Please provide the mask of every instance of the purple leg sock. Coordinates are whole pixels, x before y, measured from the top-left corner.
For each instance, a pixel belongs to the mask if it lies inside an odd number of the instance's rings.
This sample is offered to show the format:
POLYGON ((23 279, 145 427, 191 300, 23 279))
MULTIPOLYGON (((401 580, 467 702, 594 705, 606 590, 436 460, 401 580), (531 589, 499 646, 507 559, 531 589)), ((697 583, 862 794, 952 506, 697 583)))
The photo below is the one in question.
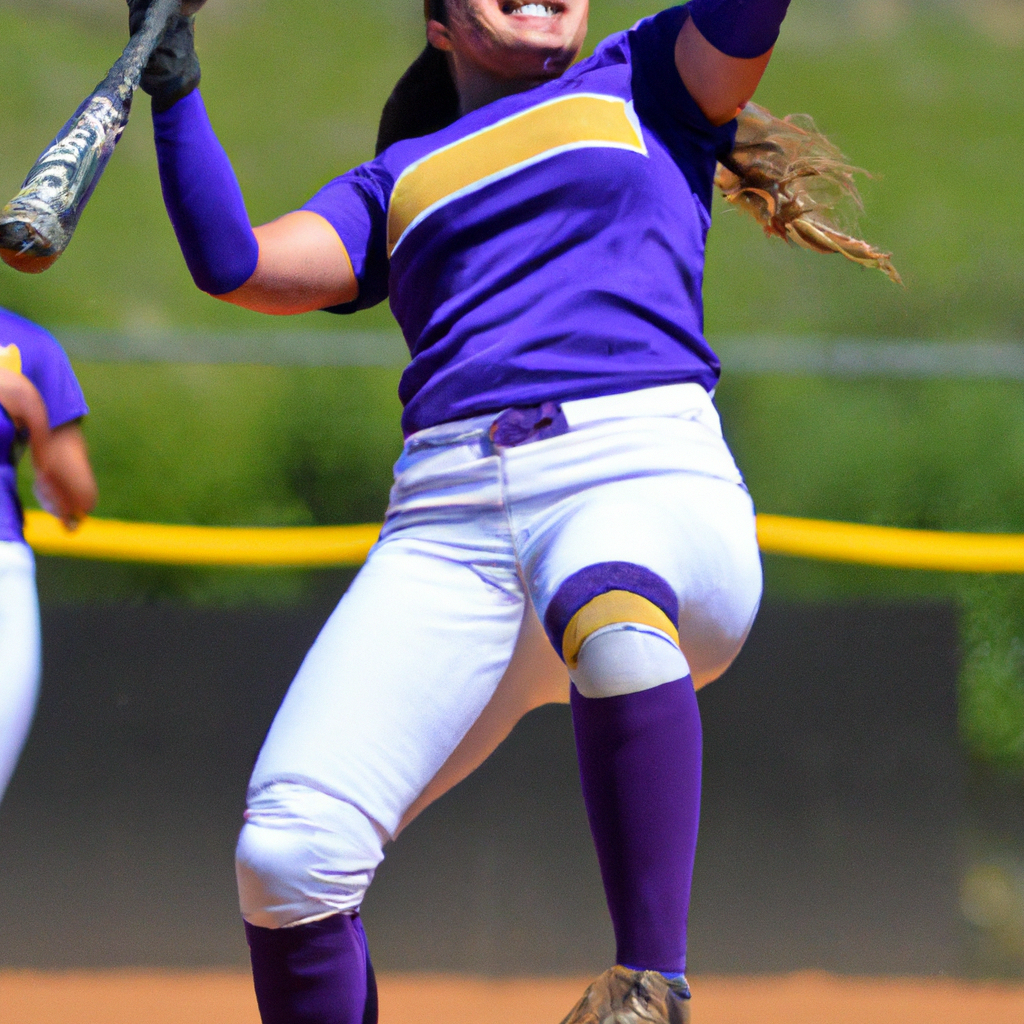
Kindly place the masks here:
POLYGON ((377 1024, 378 1014, 376 984, 362 924, 358 917, 337 914, 322 920, 289 928, 269 929, 245 924, 257 1000, 263 1024, 377 1024))
POLYGON ((617 942, 617 963, 636 969, 656 970, 671 974, 685 971, 687 919, 699 820, 702 750, 702 735, 699 711, 690 676, 637 693, 594 699, 584 698, 573 686, 571 702, 583 793, 617 942))

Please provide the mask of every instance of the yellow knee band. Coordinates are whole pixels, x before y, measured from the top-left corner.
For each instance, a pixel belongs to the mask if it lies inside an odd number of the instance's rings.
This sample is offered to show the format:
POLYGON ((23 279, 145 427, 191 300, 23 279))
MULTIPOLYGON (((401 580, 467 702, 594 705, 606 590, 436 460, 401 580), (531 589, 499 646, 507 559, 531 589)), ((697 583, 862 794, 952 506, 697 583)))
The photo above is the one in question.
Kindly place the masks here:
POLYGON ((571 670, 577 667, 579 653, 586 639, 599 629, 613 624, 626 622, 649 626, 665 633, 678 645, 679 637, 675 623, 657 606, 647 599, 629 591, 613 590, 597 596, 577 611, 568 624, 563 635, 562 651, 565 662, 571 670))

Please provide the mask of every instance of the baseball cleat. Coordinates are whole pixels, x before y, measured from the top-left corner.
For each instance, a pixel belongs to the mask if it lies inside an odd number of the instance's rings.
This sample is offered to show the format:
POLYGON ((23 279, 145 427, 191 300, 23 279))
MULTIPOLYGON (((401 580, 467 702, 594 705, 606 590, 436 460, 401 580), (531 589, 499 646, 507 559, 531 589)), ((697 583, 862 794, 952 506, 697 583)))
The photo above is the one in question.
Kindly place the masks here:
POLYGON ((616 965, 607 971, 591 984, 579 1002, 561 1024, 689 1024, 689 989, 684 978, 670 981, 656 971, 636 971, 616 965))

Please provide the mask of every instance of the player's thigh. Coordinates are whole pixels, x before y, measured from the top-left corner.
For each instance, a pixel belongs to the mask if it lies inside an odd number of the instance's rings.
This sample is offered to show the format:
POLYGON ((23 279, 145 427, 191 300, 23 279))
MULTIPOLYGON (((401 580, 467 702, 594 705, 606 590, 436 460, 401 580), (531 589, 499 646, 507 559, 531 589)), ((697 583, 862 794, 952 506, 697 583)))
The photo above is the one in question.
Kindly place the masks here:
POLYGON ((737 655, 750 630, 760 602, 762 577, 753 506, 747 491, 732 482, 695 473, 673 472, 595 486, 568 502, 532 553, 527 576, 533 598, 543 618, 552 600, 574 575, 588 569, 587 586, 601 588, 600 566, 635 565, 667 583, 677 601, 679 641, 698 687, 720 676, 737 655))
POLYGON ((26 738, 37 699, 40 673, 40 641, 38 605, 31 554, 21 545, 0 543, 0 666, 0 796, 6 786, 26 738))
POLYGON ((523 595, 485 581, 471 565, 458 561, 457 553, 398 539, 378 545, 325 626, 300 669, 274 721, 254 770, 249 792, 255 793, 274 782, 296 781, 353 804, 393 836, 408 809, 450 757, 491 700, 512 655, 524 607, 523 595))
POLYGON ((479 767, 508 736, 523 716, 535 708, 552 703, 567 703, 569 699, 569 677, 566 669, 549 642, 532 605, 527 603, 511 659, 490 701, 454 751, 407 812, 402 822, 402 829, 423 810, 479 767))

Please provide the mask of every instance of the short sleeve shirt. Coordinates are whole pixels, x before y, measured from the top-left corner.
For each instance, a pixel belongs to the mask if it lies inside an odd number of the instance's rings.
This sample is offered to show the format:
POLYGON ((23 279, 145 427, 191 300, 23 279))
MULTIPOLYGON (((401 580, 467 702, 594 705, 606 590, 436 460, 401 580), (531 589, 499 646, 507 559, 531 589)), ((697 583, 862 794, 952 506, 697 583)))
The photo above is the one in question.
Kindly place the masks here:
POLYGON ((736 122, 714 127, 683 86, 674 61, 675 42, 688 13, 679 6, 608 38, 594 54, 553 81, 482 107, 432 135, 398 142, 375 159, 330 182, 304 206, 330 221, 349 252, 359 285, 359 298, 336 313, 368 307, 388 298, 413 356, 400 384, 405 432, 519 405, 584 398, 691 380, 713 389, 720 367, 703 334, 702 279, 715 164, 732 147, 736 122))
MULTIPOLYGON (((31 322, 6 310, 0 309, 0 367, 22 373, 35 385, 45 403, 51 429, 82 418, 88 411, 83 394, 63 349, 47 331, 31 322)), ((17 492, 17 460, 21 450, 20 438, 10 417, 0 404, 0 541, 23 541, 23 515, 17 492)))

